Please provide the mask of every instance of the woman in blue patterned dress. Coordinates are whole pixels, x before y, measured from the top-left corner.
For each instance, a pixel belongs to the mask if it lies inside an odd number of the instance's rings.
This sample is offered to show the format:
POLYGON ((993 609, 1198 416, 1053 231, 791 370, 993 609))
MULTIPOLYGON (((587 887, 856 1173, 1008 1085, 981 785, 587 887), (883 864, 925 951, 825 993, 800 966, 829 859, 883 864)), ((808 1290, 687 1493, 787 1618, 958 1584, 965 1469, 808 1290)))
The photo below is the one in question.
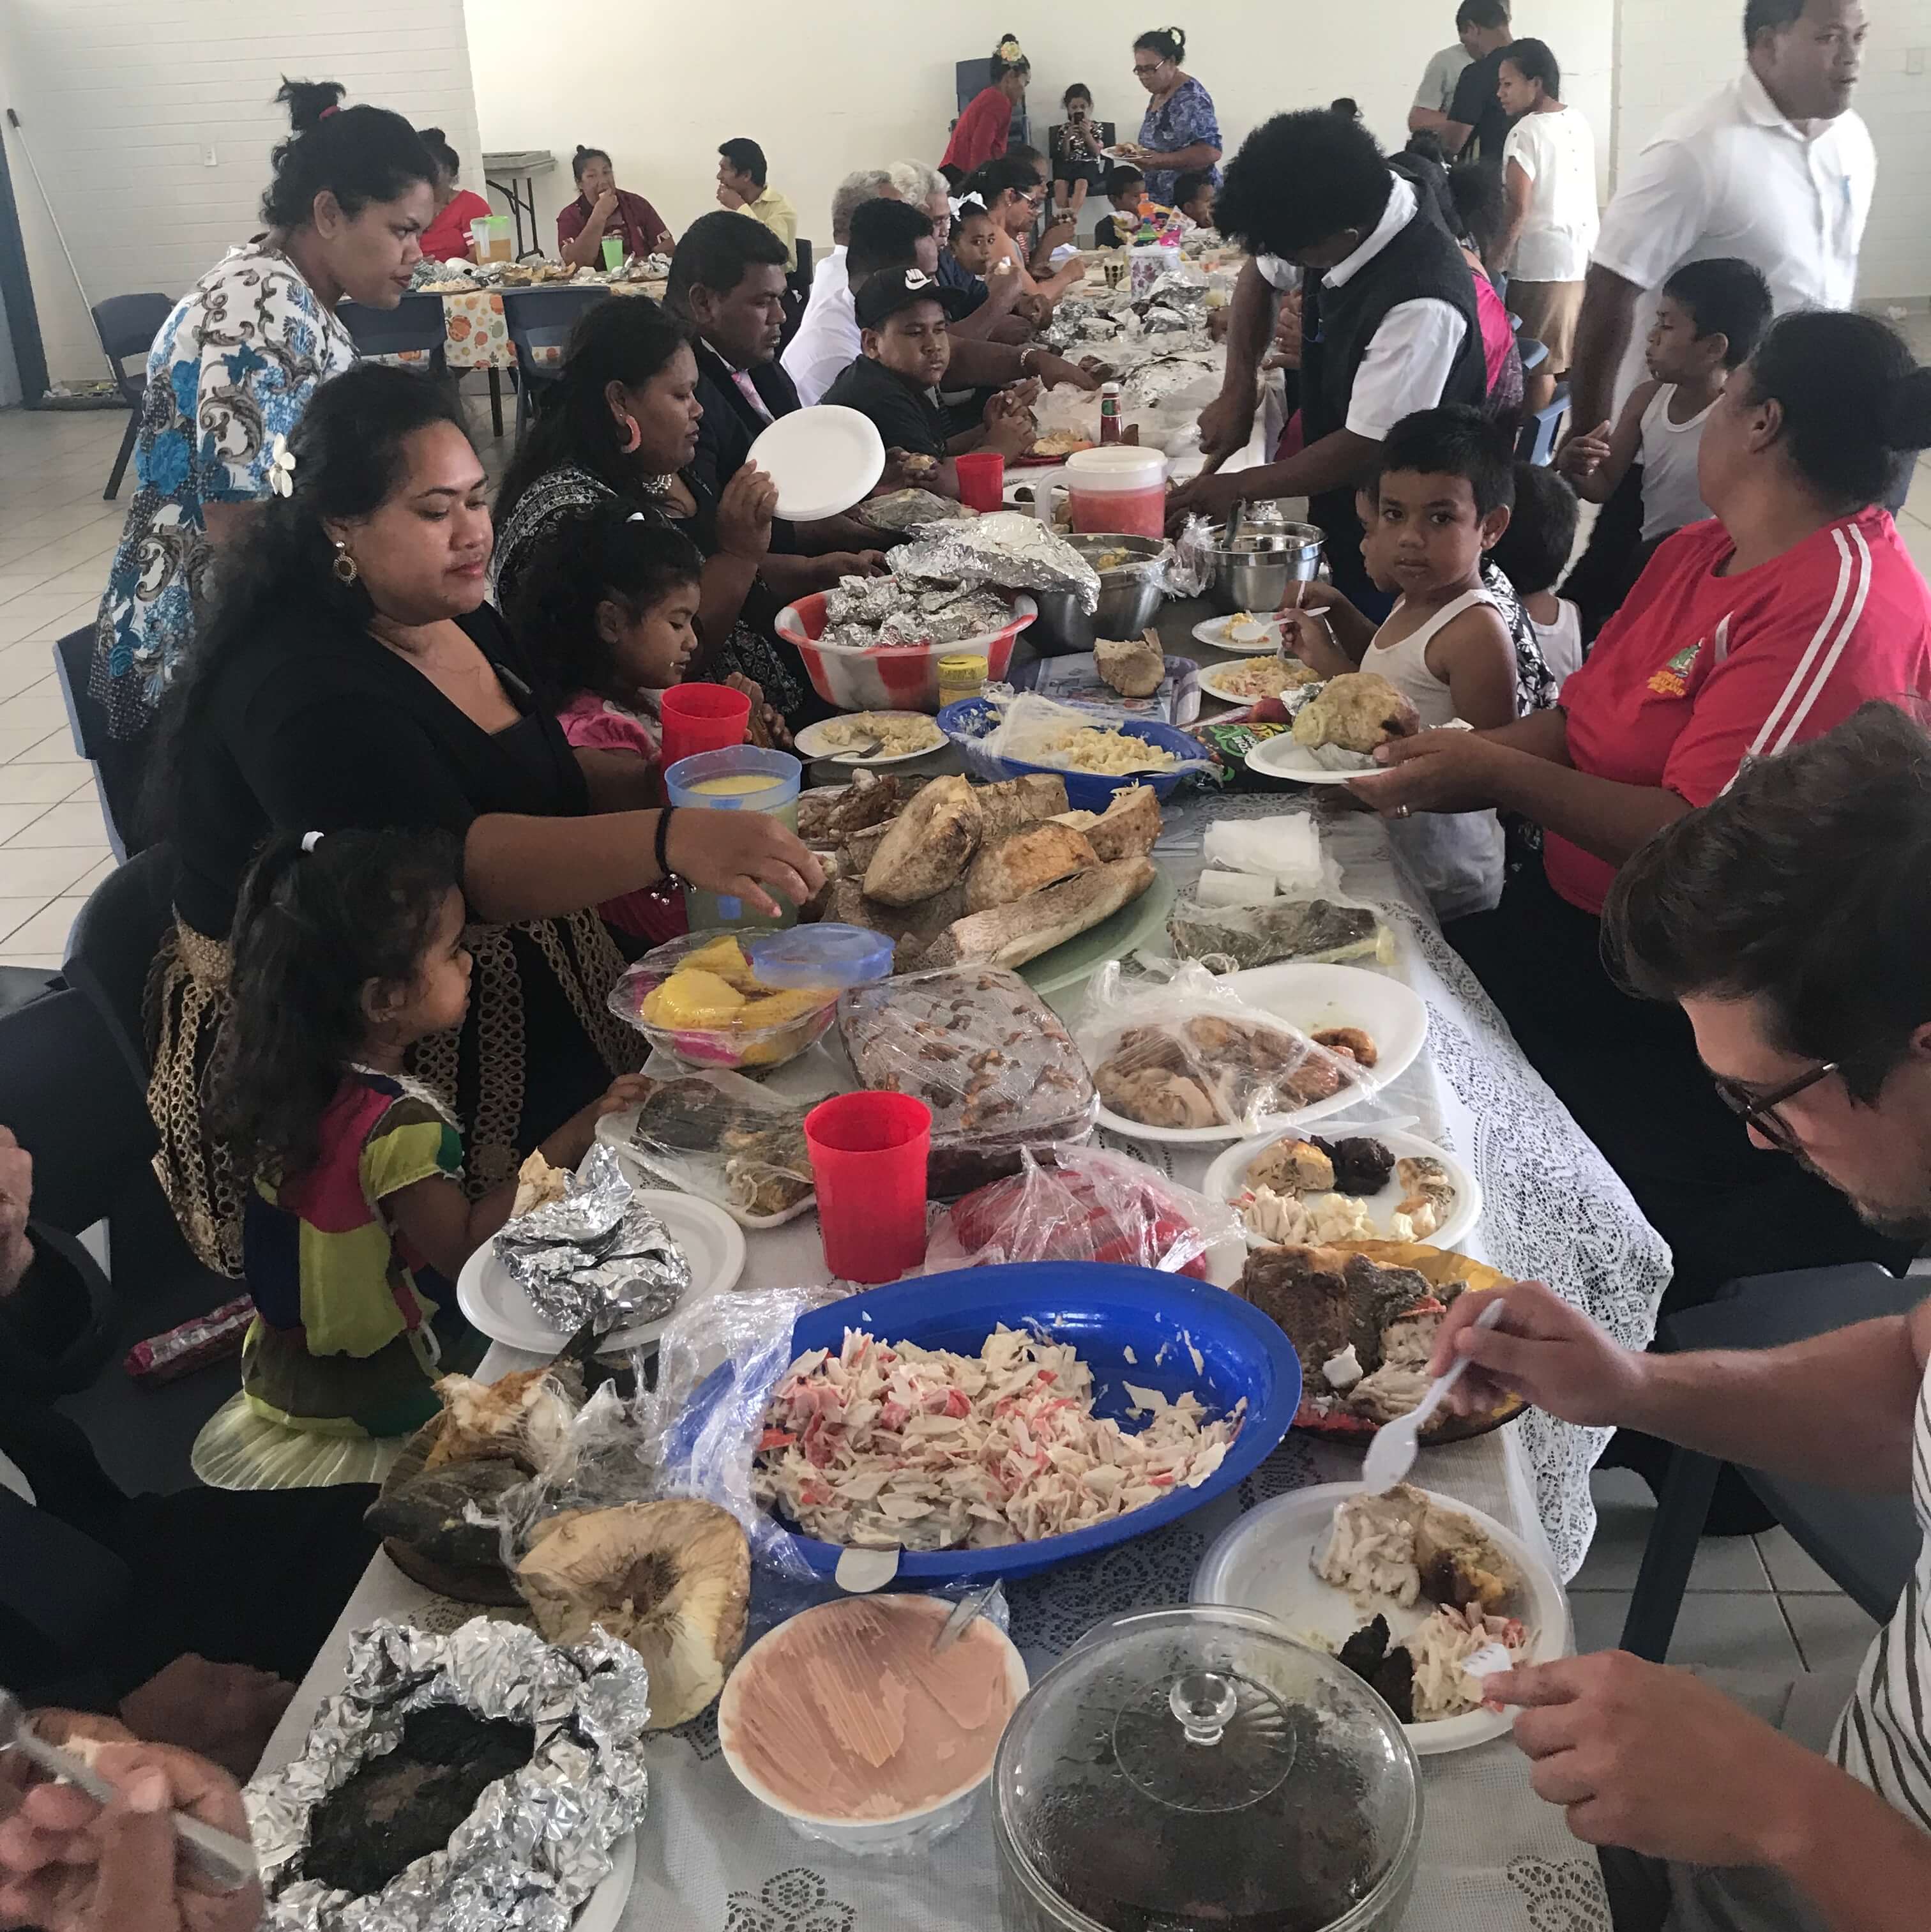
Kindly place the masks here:
POLYGON ((1134 73, 1151 98, 1137 142, 1121 151, 1125 158, 1144 171, 1146 193, 1162 206, 1174 206, 1176 186, 1181 174, 1199 170, 1218 188, 1222 140, 1212 98, 1201 82, 1183 71, 1186 34, 1176 26, 1144 32, 1134 44, 1134 73))
POLYGON ((338 83, 286 82, 277 98, 288 103, 295 133, 273 155, 274 177, 262 202, 268 232, 231 252, 183 298, 161 327, 151 350, 136 458, 136 488, 97 617, 91 692, 105 705, 112 746, 101 766, 115 821, 139 843, 137 807, 155 706, 195 631, 211 557, 277 484, 277 455, 319 383, 352 365, 356 351, 334 308, 346 296, 376 308, 394 308, 408 290, 422 232, 434 216, 436 164, 403 116, 370 106, 340 108, 338 83))

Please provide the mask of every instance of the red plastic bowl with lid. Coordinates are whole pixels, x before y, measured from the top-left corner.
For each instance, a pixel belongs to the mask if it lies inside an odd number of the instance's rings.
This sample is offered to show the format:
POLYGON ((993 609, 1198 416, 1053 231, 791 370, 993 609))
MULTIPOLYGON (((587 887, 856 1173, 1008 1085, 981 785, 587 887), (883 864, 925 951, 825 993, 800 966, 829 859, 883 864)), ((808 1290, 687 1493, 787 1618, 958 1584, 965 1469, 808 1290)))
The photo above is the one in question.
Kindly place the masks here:
POLYGON ((849 646, 820 642, 826 626, 826 594, 820 592, 785 607, 775 621, 778 636, 796 647, 818 696, 844 711, 918 710, 935 715, 941 706, 937 665, 943 657, 962 654, 986 656, 988 681, 1003 681, 1008 674, 1015 640, 1037 614, 1037 604, 1031 596, 1021 594, 1013 600, 1012 621, 997 631, 943 644, 849 646))

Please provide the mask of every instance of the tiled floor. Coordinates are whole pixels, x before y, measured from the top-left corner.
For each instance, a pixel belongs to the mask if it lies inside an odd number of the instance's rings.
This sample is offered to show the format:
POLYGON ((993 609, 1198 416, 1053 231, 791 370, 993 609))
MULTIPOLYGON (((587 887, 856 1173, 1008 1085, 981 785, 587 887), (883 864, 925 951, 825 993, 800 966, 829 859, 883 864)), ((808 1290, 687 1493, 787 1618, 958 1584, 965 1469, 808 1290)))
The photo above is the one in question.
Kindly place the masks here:
MULTIPOLYGON (((91 886, 111 863, 88 766, 75 755, 53 670, 52 640, 92 616, 124 513, 100 496, 125 418, 117 413, 49 415, 0 410, 0 963, 58 965, 71 920, 91 886)), ((1861 1654, 1873 1627, 1779 1531, 1767 1537, 1705 1543, 1679 1624, 1672 1661, 1767 1670, 1827 1667, 1861 1654)), ((1647 1490, 1627 1472, 1603 1472, 1596 1480, 1602 1527, 1573 1595, 1579 1645, 1585 1650, 1615 1645, 1627 1608, 1651 1514, 1647 1490)), ((1901 530, 1921 567, 1931 575, 1931 468, 1923 465, 1901 530)), ((486 411, 475 400, 470 404, 493 474, 507 446, 488 444, 486 411)), ((1931 347, 1931 318, 1915 317, 1910 332, 1925 334, 1919 352, 1931 347)))

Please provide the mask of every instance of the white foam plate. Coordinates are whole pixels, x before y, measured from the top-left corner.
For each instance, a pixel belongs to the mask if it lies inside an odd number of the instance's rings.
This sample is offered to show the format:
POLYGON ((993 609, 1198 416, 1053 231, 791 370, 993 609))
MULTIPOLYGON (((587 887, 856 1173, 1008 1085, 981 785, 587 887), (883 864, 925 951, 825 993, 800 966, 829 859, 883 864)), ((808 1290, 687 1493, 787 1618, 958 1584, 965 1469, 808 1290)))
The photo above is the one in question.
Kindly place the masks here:
MULTIPOLYGON (((1427 1011, 1420 998, 1402 982, 1386 975, 1345 965, 1291 963, 1228 975, 1219 984, 1252 1007, 1292 1024, 1306 1034, 1336 1025, 1360 1027, 1375 1041, 1378 1064, 1329 1097, 1294 1112, 1250 1124, 1195 1129, 1164 1128, 1132 1121, 1101 1106, 1099 1122, 1118 1135, 1141 1142, 1185 1145, 1217 1145, 1309 1123, 1345 1110, 1398 1078, 1417 1057, 1426 1038, 1427 1011)), ((1096 1066, 1106 1058, 1110 1044, 1088 1060, 1096 1066)))
POLYGON ((1236 619, 1229 615, 1198 622, 1191 633, 1195 640, 1216 649, 1240 655, 1270 655, 1279 652, 1282 628, 1276 620, 1254 614, 1249 614, 1267 626, 1268 635, 1264 640, 1252 644, 1231 642, 1228 634, 1236 619))
MULTIPOLYGON (((907 762, 946 750, 948 742, 941 732, 936 734, 934 742, 920 750, 888 755, 864 756, 849 752, 840 752, 827 742, 827 734, 835 720, 823 720, 802 728, 794 736, 796 750, 807 758, 849 766, 883 767, 907 762)), ((927 713, 879 712, 868 716, 916 717, 928 724, 933 722, 927 713)))
MULTIPOLYGON (((647 1190, 662 1188, 664 1177, 656 1173, 640 1159, 631 1141, 640 1109, 632 1108, 604 1116, 598 1122, 596 1132, 598 1141, 613 1149, 632 1184, 647 1190)), ((783 1226, 815 1208, 815 1193, 811 1193, 783 1213, 772 1216, 755 1216, 722 1204, 715 1204, 741 1228, 756 1232, 783 1226)))
POLYGON ((756 437, 747 458, 773 477, 778 488, 777 515, 790 521, 811 521, 842 514, 861 501, 877 482, 885 468, 885 450, 877 429, 868 417, 848 406, 820 404, 781 417, 756 437))
MULTIPOLYGON (((1243 707, 1252 706, 1264 700, 1261 698, 1225 688, 1221 680, 1238 674, 1245 667, 1222 664, 1203 668, 1198 674, 1198 682, 1202 692, 1223 703, 1243 707)), ((1294 689, 1319 689, 1318 684, 1292 688, 1280 694, 1285 698, 1294 689)))
POLYGON ((1311 785, 1344 785, 1383 769, 1371 764, 1357 770, 1335 770, 1321 764, 1309 748, 1297 742, 1290 735, 1282 734, 1256 743, 1246 752, 1245 762, 1248 768, 1264 776, 1311 785))
MULTIPOLYGON (((1210 1546, 1193 1580, 1192 1601, 1252 1608, 1273 1617, 1303 1642, 1316 1634, 1336 1647, 1378 1612, 1387 1617, 1393 1639, 1403 1639, 1424 1622, 1435 1607, 1424 1598, 1406 1610, 1383 1598, 1364 1611, 1343 1591, 1321 1580, 1312 1567, 1314 1557, 1326 1547, 1336 1506, 1360 1490, 1357 1484, 1331 1484, 1297 1490, 1248 1511, 1210 1546)), ((1514 1562, 1523 1576, 1525 1601, 1513 1610, 1530 1627, 1524 1663, 1549 1661, 1566 1654, 1569 1642, 1567 1599, 1552 1574, 1524 1541, 1485 1513, 1449 1497, 1436 1496, 1435 1501, 1480 1526, 1514 1562)), ((1483 1708, 1458 1717, 1408 1725, 1407 1734, 1418 1755, 1434 1755, 1465 1749, 1504 1736, 1512 1728, 1513 1712, 1483 1708)))
MULTIPOLYGON (((473 1253, 457 1278, 458 1307, 474 1328, 491 1339, 532 1354, 552 1354, 569 1336, 544 1319, 496 1256, 493 1238, 473 1253)), ((738 1280, 746 1261, 744 1233, 722 1209, 696 1197, 664 1190, 646 1190, 634 1196, 655 1210, 690 1261, 692 1279, 686 1300, 730 1289, 738 1280)), ((607 1352, 643 1346, 655 1340, 668 1322, 668 1316, 617 1330, 602 1346, 607 1352)))
MULTIPOLYGON (((1399 1157, 1434 1157, 1446 1168, 1456 1190, 1455 1204, 1441 1227, 1421 1238, 1431 1245, 1446 1250, 1455 1249, 1474 1229, 1482 1212, 1483 1198, 1475 1177, 1448 1151, 1411 1134, 1382 1131, 1372 1124, 1348 1131, 1381 1142, 1399 1157)), ((1209 1166, 1201 1190, 1208 1198, 1231 1203, 1247 1188, 1246 1171, 1265 1150, 1281 1139, 1300 1137, 1300 1130, 1288 1129, 1257 1136, 1225 1150, 1209 1166)), ((1383 1190, 1362 1198, 1377 1228, 1385 1231, 1388 1217, 1399 1206, 1404 1192, 1392 1175, 1383 1190)), ((1246 1240, 1250 1248, 1268 1245, 1250 1229, 1246 1240)))
POLYGON ((616 1932, 634 1884, 637 1856, 636 1833, 627 1833, 610 1846, 613 1868, 578 1910, 573 1932, 616 1932))

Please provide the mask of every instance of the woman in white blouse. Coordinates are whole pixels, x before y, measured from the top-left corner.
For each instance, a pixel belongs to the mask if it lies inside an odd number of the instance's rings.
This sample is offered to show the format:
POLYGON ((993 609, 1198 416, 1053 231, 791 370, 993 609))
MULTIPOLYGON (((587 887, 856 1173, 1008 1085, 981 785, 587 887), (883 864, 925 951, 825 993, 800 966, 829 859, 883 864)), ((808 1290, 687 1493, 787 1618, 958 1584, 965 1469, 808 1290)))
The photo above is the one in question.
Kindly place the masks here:
POLYGON ((1522 39, 1510 44, 1501 62, 1498 98, 1513 121, 1504 148, 1504 170, 1510 220, 1499 260, 1510 265, 1508 308, 1522 320, 1524 335, 1543 341, 1550 352, 1549 373, 1560 379, 1570 368, 1586 274, 1600 228, 1594 134, 1582 113, 1561 101, 1560 64, 1547 44, 1535 39, 1522 39))

